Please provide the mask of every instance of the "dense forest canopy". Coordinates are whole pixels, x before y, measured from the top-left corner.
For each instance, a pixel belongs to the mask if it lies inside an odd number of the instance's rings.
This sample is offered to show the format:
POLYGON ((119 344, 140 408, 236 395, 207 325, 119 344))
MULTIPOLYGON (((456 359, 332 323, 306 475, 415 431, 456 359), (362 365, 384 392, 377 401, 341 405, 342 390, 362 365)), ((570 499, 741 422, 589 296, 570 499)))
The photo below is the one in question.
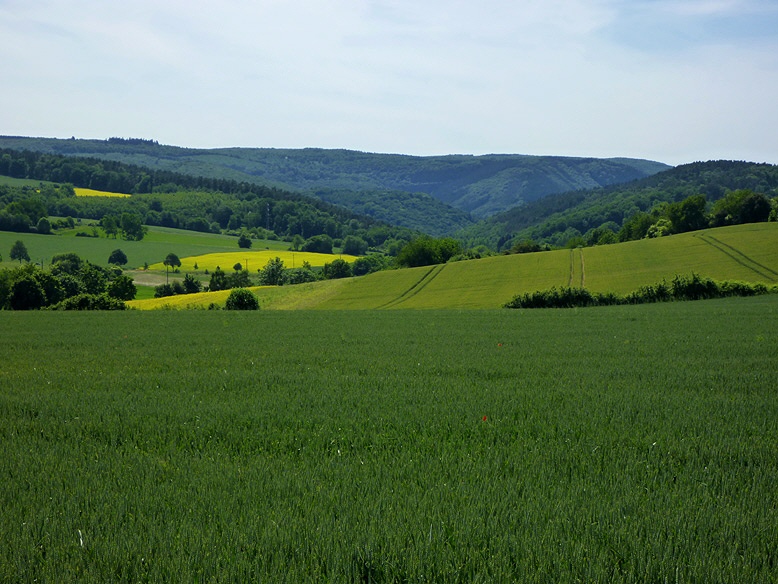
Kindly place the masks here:
POLYGON ((736 161, 709 161, 683 165, 631 183, 587 191, 576 191, 549 196, 490 218, 456 234, 469 245, 483 244, 504 249, 528 240, 553 246, 562 246, 604 226, 617 233, 630 219, 639 214, 661 213, 662 204, 678 203, 696 195, 704 195, 708 207, 735 190, 746 190, 772 198, 778 196, 778 166, 736 161))
MULTIPOLYGON (((450 219, 459 224, 469 216, 482 218, 549 194, 621 183, 644 177, 669 168, 666 164, 651 161, 622 158, 605 159, 505 154, 482 155, 414 156, 357 152, 348 150, 243 148, 191 149, 160 145, 152 140, 112 138, 108 140, 63 140, 40 138, 0 137, 0 147, 120 161, 153 169, 272 186, 314 194, 326 193, 330 202, 376 217, 370 207, 380 207, 381 219, 393 224, 417 228, 428 233, 441 232, 441 205, 434 206, 433 200, 457 209, 461 216, 450 219), (408 214, 402 207, 414 208, 415 221, 420 225, 406 225, 403 221, 408 214), (417 200, 402 204, 398 215, 392 214, 402 193, 417 200), (418 199, 420 194, 429 199, 420 209, 418 199), (383 200, 382 193, 393 193, 392 199, 383 200), (360 205, 363 210, 351 207, 352 202, 360 205), (370 193, 369 207, 363 200, 370 193)), ((465 225, 451 224, 448 234, 465 225)))
POLYGON ((410 230, 393 227, 364 215, 357 215, 341 207, 299 194, 286 192, 280 189, 222 179, 213 179, 183 175, 167 171, 157 171, 112 161, 71 157, 27 151, 0 150, 0 175, 65 184, 62 188, 43 184, 39 188, 0 185, 0 230, 29 231, 44 216, 102 219, 107 216, 135 215, 144 224, 180 228, 206 232, 247 230, 257 237, 286 238, 326 235, 333 238, 360 237, 373 246, 380 246, 390 239, 409 239, 414 235, 410 230), (131 198, 75 197, 72 186, 122 193, 134 193, 131 198))

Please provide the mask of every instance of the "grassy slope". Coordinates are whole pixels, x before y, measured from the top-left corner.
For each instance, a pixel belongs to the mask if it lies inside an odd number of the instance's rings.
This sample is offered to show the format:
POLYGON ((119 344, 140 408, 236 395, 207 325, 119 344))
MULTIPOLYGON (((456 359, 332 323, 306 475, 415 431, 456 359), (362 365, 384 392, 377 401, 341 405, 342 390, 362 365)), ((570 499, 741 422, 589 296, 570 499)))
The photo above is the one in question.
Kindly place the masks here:
POLYGON ((337 296, 322 304, 320 308, 496 308, 517 294, 556 286, 583 285, 592 291, 626 293, 639 287, 693 271, 718 280, 729 279, 778 284, 778 224, 767 223, 729 227, 679 235, 656 240, 644 240, 615 245, 581 249, 497 257, 438 266, 430 273, 430 268, 408 269, 401 286, 391 286, 392 273, 384 273, 354 281, 337 296))
MULTIPOLYGON (((608 246, 488 258, 444 265, 383 272, 333 283, 328 282, 300 287, 255 289, 263 308, 367 309, 498 308, 517 294, 558 286, 584 286, 593 291, 626 293, 645 285, 693 272, 719 280, 727 279, 778 284, 778 223, 762 223, 721 228, 651 240, 643 240, 608 246)), ((212 301, 207 294, 202 297, 204 307, 212 301)), ((137 302, 137 308, 154 306, 137 302)))

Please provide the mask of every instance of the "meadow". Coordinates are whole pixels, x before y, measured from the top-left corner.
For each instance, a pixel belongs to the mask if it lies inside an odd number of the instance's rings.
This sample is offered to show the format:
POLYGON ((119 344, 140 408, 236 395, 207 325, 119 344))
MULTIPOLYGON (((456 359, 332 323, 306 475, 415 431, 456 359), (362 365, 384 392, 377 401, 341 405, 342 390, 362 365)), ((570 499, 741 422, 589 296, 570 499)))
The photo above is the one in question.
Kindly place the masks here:
POLYGON ((778 539, 778 373, 776 369, 778 296, 572 310, 155 312, 102 313, 0 312, 0 477, 0 581, 156 582, 185 581, 212 582, 766 582, 778 579, 775 550, 778 539))

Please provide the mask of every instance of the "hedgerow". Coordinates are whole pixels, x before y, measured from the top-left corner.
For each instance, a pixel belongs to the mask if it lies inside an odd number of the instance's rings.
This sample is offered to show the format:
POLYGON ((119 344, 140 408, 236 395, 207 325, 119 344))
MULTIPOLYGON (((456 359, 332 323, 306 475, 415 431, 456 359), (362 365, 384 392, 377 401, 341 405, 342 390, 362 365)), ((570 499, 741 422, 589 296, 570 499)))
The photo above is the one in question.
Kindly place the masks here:
POLYGON ((688 276, 676 275, 670 283, 664 280, 658 284, 643 286, 624 296, 613 293, 594 293, 579 287, 555 287, 545 290, 518 295, 504 305, 505 308, 564 308, 652 303, 657 302, 709 299, 736 296, 754 296, 778 291, 775 286, 769 289, 765 284, 734 281, 718 281, 693 273, 688 276))

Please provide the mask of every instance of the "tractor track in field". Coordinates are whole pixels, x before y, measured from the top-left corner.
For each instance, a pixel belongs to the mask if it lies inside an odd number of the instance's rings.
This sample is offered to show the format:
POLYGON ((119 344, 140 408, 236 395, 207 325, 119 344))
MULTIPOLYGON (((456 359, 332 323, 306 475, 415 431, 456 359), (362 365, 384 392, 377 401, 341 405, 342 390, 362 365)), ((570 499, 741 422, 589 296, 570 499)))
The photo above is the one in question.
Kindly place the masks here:
POLYGON ((377 307, 377 309, 382 309, 394 307, 403 302, 416 295, 433 280, 438 276, 445 266, 445 264, 441 264, 432 267, 422 275, 422 277, 418 280, 409 288, 396 298, 377 307))
POLYGON ((712 236, 703 232, 693 235, 702 241, 718 250, 740 265, 754 272, 763 278, 765 278, 772 282, 778 281, 778 272, 754 260, 736 248, 723 242, 712 236))
POLYGON ((580 282, 580 288, 585 288, 585 268, 582 248, 570 249, 570 266, 568 282, 568 287, 573 287, 575 278, 575 269, 576 265, 575 258, 575 252, 578 251, 580 259, 580 269, 581 273, 580 282))

